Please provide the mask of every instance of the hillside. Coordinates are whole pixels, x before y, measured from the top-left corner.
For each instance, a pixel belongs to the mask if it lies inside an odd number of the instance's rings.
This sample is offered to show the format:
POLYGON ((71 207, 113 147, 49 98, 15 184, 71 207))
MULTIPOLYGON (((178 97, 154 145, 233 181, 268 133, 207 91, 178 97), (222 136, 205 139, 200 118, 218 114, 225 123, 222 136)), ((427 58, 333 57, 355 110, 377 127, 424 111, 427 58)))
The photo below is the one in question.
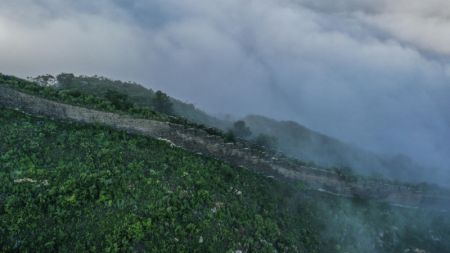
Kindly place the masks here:
POLYGON ((71 251, 78 252, 102 250, 109 251, 141 251, 154 250, 170 252, 181 251, 216 252, 220 250, 231 251, 241 249, 257 251, 292 251, 296 248, 314 250, 317 246, 306 218, 309 214, 298 208, 297 214, 285 220, 288 210, 286 206, 288 200, 282 193, 290 190, 271 180, 242 169, 230 167, 220 162, 194 155, 159 141, 115 131, 100 127, 75 125, 34 118, 12 111, 2 109, 0 115, 1 184, 2 190, 0 206, 0 243, 2 251, 23 251, 32 249, 42 251, 71 251))
MULTIPOLYGON (((105 126, 120 130, 164 140, 173 145, 197 153, 227 162, 232 165, 251 169, 255 172, 289 181, 299 181, 306 184, 310 189, 350 198, 356 197, 398 205, 432 208, 450 210, 450 194, 442 188, 425 185, 410 185, 393 182, 380 178, 369 178, 358 176, 347 170, 322 168, 289 158, 260 147, 255 147, 253 143, 242 140, 227 141, 227 136, 219 132, 172 117, 133 107, 125 108, 119 104, 106 104, 100 100, 90 106, 97 107, 113 111, 104 111, 66 104, 31 95, 9 88, 0 86, 0 105, 13 109, 20 110, 35 116, 43 116, 61 120, 66 120, 88 124, 93 124, 105 126), (133 114, 123 114, 125 109, 133 114), (119 109, 123 111, 114 111, 119 109)), ((39 94, 48 94, 48 90, 31 83, 25 83, 26 90, 39 94), (37 92, 29 87, 38 88, 37 92)), ((59 92, 54 94, 55 98, 74 102, 59 92)), ((76 96, 76 102, 87 101, 95 102, 90 97, 82 98, 76 96)))
MULTIPOLYGON (((104 77, 94 76, 76 76, 72 74, 62 73, 55 77, 51 75, 44 75, 29 79, 36 82, 43 86, 50 86, 60 91, 75 92, 80 92, 87 95, 91 95, 99 97, 104 97, 107 92, 111 90, 126 94, 131 102, 141 107, 154 108, 155 91, 133 82, 124 82, 117 80, 112 80, 104 77)), ((174 115, 183 117, 193 122, 206 125, 212 127, 220 127, 226 125, 226 123, 198 109, 192 104, 185 103, 172 97, 169 97, 173 105, 173 109, 174 115)))
MULTIPOLYGON (((275 179, 242 167, 232 165, 176 147, 166 140, 159 140, 94 124, 81 124, 73 121, 50 119, 42 108, 33 107, 37 117, 6 109, 0 111, 0 220, 0 244, 3 251, 42 251, 170 252, 374 252, 413 252, 422 248, 426 252, 445 252, 449 250, 450 222, 447 212, 436 210, 399 208, 360 198, 353 199, 341 198, 315 191, 302 183, 275 179)), ((140 121, 139 117, 151 119, 164 124, 186 123, 186 131, 206 131, 199 126, 164 115, 134 107, 126 111, 120 110, 99 97, 53 92, 53 87, 44 88, 13 77, 5 77, 2 85, 58 101, 115 112, 107 117, 140 121)), ((57 111, 64 107, 48 101, 48 106, 57 111)), ((185 134, 184 129, 175 127, 176 134, 185 134)), ((41 99, 35 98, 35 103, 43 103, 41 99)), ((30 107, 32 101, 22 101, 30 107)), ((222 138, 219 133, 213 138, 222 138)), ((85 109, 88 114, 94 111, 85 109)))
POLYGON ((448 182, 449 179, 437 178, 426 168, 419 165, 410 158, 403 155, 380 155, 343 142, 337 139, 317 132, 292 121, 277 121, 266 117, 255 115, 251 115, 242 119, 251 130, 254 135, 264 134, 274 136, 278 142, 277 146, 278 150, 290 156, 298 159, 311 161, 321 166, 330 167, 349 167, 359 174, 370 176, 382 176, 390 179, 411 182, 448 182))
POLYGON ((105 252, 129 251, 134 252, 239 252, 273 252, 332 252, 359 252, 370 244, 371 249, 389 252, 418 247, 433 252, 443 252, 450 247, 444 238, 450 234, 448 215, 423 211, 391 208, 383 205, 356 203, 313 194, 300 188, 283 184, 241 168, 234 167, 172 147, 165 142, 116 131, 101 127, 71 124, 30 117, 18 112, 2 109, 0 118, 1 184, 2 190, 0 206, 0 245, 5 252, 32 250, 36 251, 105 252), (364 240, 353 242, 355 236, 364 236, 364 240), (411 219, 415 220, 414 225, 406 222, 411 219), (368 230, 361 231, 361 226, 368 230))
MULTIPOLYGON (((277 142, 276 149, 281 152, 294 158, 313 162, 318 165, 326 167, 346 167, 351 168, 359 174, 374 176, 381 176, 396 180, 416 182, 446 182, 450 179, 437 178, 431 173, 426 173, 430 169, 419 165, 411 158, 403 155, 382 155, 367 151, 362 148, 345 143, 337 139, 317 132, 292 121, 277 121, 266 117, 255 115, 250 115, 241 119, 249 126, 254 137, 262 134, 275 137, 277 142)), ((111 90, 127 95, 129 101, 141 107, 154 109, 155 91, 136 83, 119 81, 97 76, 78 76, 63 73, 56 76, 45 75, 30 79, 44 86, 51 87, 60 92, 67 93, 78 93, 103 98, 111 90)), ((191 104, 182 102, 174 98, 169 97, 173 105, 173 115, 207 127, 227 130, 233 123, 214 117, 196 108, 191 104)))

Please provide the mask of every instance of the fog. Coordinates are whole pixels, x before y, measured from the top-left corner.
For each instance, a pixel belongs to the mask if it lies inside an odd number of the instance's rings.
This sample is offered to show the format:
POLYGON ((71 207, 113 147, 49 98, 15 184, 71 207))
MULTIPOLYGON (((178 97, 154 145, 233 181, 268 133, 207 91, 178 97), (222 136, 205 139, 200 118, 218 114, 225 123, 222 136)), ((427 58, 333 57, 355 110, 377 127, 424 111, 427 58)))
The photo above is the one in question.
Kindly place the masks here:
POLYGON ((230 113, 238 117, 248 114, 260 114, 281 120, 295 120, 315 130, 379 153, 405 154, 425 165, 440 168, 429 172, 448 177, 450 157, 450 56, 450 2, 443 0, 422 1, 418 0, 378 1, 333 0, 154 0, 116 1, 60 0, 6 0, 0 2, 0 72, 25 77, 48 73, 70 72, 87 75, 97 74, 123 80, 136 81, 154 89, 160 89, 177 98, 194 103, 198 107, 213 114, 230 113))

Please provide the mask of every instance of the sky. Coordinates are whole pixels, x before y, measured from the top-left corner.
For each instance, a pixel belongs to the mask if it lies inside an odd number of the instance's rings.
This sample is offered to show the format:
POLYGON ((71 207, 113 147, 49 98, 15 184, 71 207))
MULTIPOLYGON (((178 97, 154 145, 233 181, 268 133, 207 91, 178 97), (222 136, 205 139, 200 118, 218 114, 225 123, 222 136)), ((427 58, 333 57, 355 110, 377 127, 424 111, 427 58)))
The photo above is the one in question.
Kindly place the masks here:
POLYGON ((1 0, 0 5, 0 72, 24 77, 65 72, 87 75, 101 75, 116 79, 139 82, 150 88, 162 90, 175 97, 189 102, 210 113, 229 113, 239 116, 259 114, 282 120, 294 120, 313 129, 376 152, 406 154, 424 164, 441 168, 430 173, 450 175, 450 21, 450 1, 442 0, 181 0, 1 0))

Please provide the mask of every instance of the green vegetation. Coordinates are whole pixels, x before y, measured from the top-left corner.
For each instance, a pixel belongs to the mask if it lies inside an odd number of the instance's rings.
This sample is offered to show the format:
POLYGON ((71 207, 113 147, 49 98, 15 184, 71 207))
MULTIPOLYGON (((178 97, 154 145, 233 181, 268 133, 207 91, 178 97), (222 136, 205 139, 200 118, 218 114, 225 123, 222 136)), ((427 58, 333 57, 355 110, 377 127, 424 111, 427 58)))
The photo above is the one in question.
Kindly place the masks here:
POLYGON ((449 252, 450 220, 446 213, 392 208, 384 205, 366 202, 355 202, 310 192, 304 186, 298 187, 261 176, 242 168, 234 168, 215 160, 191 154, 165 142, 100 127, 57 122, 29 116, 15 111, 0 109, 0 252, 55 252, 233 252, 240 250, 248 252, 403 252, 407 249, 423 248, 429 252, 449 252))
POLYGON ((251 136, 252 134, 249 127, 247 127, 245 122, 240 120, 241 121, 237 121, 233 124, 233 128, 231 130, 237 138, 245 139, 251 136))
POLYGON ((154 107, 156 111, 169 115, 170 115, 174 114, 172 101, 171 103, 170 99, 171 98, 161 91, 157 91, 155 94, 155 97, 153 103, 153 107, 154 107))
POLYGON ((239 120, 233 123, 233 127, 226 132, 225 137, 228 141, 234 141, 236 137, 242 140, 247 140, 252 147, 256 149, 270 151, 276 151, 278 142, 274 136, 267 134, 263 134, 261 133, 252 138, 251 139, 252 133, 249 127, 247 126, 245 121, 239 120))
POLYGON ((324 167, 332 167, 336 166, 353 168, 356 174, 368 176, 377 175, 384 177, 384 179, 408 181, 415 182, 419 179, 424 181, 433 182, 437 179, 433 173, 428 172, 432 170, 424 165, 419 164, 409 157, 402 155, 396 155, 380 154, 365 150, 364 147, 359 147, 346 143, 334 138, 320 133, 292 121, 279 121, 262 116, 254 115, 250 115, 242 119, 250 129, 254 136, 261 134, 271 135, 277 139, 276 150, 294 158, 313 161, 317 165, 324 167))
POLYGON ((236 142, 236 138, 234 132, 230 130, 229 130, 225 133, 224 140, 224 141, 228 143, 232 143, 236 142))
MULTIPOLYGON (((329 252, 344 253, 413 252, 418 249, 439 253, 450 251, 450 218, 448 213, 432 210, 396 208, 362 199, 349 200, 309 190, 304 184, 280 182, 242 168, 235 168, 218 161, 190 153, 172 146, 164 141, 129 134, 94 125, 84 125, 33 117, 15 111, 0 108, 0 252, 239 252, 329 252)), ((189 127, 200 128, 223 136, 226 141, 236 141, 233 130, 223 134, 180 118, 156 112, 151 108, 137 104, 131 93, 113 88, 104 90, 101 94, 85 91, 93 87, 86 82, 86 89, 80 88, 82 78, 69 74, 57 76, 66 88, 45 87, 14 77, 0 75, 0 83, 25 92, 54 100, 101 110, 178 123, 189 127)), ((347 168, 333 169, 344 181, 363 180, 347 168)), ((270 136, 262 136, 258 145, 267 147, 271 141, 270 136)), ((297 160, 286 160, 296 164, 307 164, 297 160)), ((415 186, 428 192, 426 186, 415 186)))
MULTIPOLYGON (((356 182, 359 178, 359 180, 363 180, 365 178, 358 177, 352 169, 353 168, 347 167, 334 167, 333 169, 334 171, 341 180, 348 182, 356 182)), ((373 178, 372 180, 374 180, 373 178)))
MULTIPOLYGON (((83 106, 85 107, 99 110, 133 115, 137 117, 163 121, 169 121, 171 118, 147 108, 137 106, 129 101, 127 95, 114 90, 105 90, 103 95, 90 94, 86 93, 81 89, 74 89, 70 88, 64 89, 54 88, 56 87, 41 86, 36 83, 27 81, 16 77, 3 75, 0 74, 0 85, 4 85, 21 91, 29 94, 38 96, 52 100, 69 104, 83 106)), ((58 76, 58 80, 64 80, 69 83, 73 75, 66 74, 58 76)))
POLYGON ((257 147, 261 147, 265 149, 272 150, 276 150, 277 146, 277 139, 274 137, 270 135, 264 134, 260 134, 256 136, 252 141, 257 147))
MULTIPOLYGON (((117 109, 122 111, 126 111, 131 110, 129 109, 133 107, 133 104, 128 100, 128 96, 127 95, 114 90, 107 90, 104 97, 117 109)), ((81 95, 81 93, 79 92, 77 93, 81 95)))
MULTIPOLYGON (((155 92, 136 83, 119 81, 97 76, 87 77, 89 76, 75 76, 72 74, 61 74, 57 76, 58 84, 58 89, 69 90, 78 90, 86 94, 100 97, 104 96, 106 90, 113 90, 127 95, 130 101, 140 107, 150 108, 156 111, 188 119, 190 121, 195 123, 212 127, 223 127, 224 123, 217 119, 194 107, 194 105, 186 103, 170 97, 161 92, 155 92), (169 102, 171 105, 167 106, 169 102)), ((43 76, 43 80, 48 79, 48 77, 43 76)))
POLYGON ((90 251, 121 252, 125 251, 182 252, 233 252, 237 250, 257 252, 305 252, 318 252, 318 242, 310 223, 312 214, 301 206, 291 209, 289 196, 293 194, 292 190, 274 181, 241 168, 233 168, 220 162, 194 155, 160 141, 94 126, 86 126, 62 123, 30 117, 14 111, 1 109, 0 117, 0 251, 28 251, 49 252, 60 251, 83 252, 90 251))
POLYGON ((60 74, 57 78, 60 83, 59 87, 45 86, 12 76, 0 74, 0 84, 29 94, 38 96, 52 100, 69 104, 81 106, 93 109, 130 115, 136 117, 174 123, 190 128, 194 128, 201 129, 212 135, 224 136, 223 131, 200 124, 193 123, 183 117, 164 114, 171 111, 170 101, 167 101, 168 96, 161 92, 155 102, 146 95, 153 97, 153 92, 133 83, 125 83, 118 81, 112 81, 108 79, 97 77, 76 77, 72 74, 60 74), (156 112, 152 106, 154 103, 159 104, 158 108, 163 112, 156 112), (135 94, 144 94, 142 97, 135 94))
POLYGON ((420 252, 435 253, 450 252, 450 242, 445 238, 450 238, 450 218, 447 212, 402 208, 395 208, 358 199, 351 201, 328 196, 321 198, 310 196, 315 199, 314 208, 321 219, 317 228, 321 231, 321 252, 352 253, 385 253, 420 252))

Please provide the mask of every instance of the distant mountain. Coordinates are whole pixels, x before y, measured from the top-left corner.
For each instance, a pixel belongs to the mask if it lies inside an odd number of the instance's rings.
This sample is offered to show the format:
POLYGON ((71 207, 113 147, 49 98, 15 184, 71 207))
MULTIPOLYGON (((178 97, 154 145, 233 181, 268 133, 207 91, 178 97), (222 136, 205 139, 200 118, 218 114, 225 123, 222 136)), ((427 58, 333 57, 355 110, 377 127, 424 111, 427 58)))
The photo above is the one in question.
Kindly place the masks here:
POLYGON ((419 165, 409 157, 402 155, 380 155, 346 143, 332 137, 319 133, 297 123, 292 121, 277 121, 266 117, 254 115, 250 115, 242 119, 251 130, 254 136, 261 134, 271 135, 277 138, 278 142, 278 150, 290 156, 303 160, 309 160, 319 165, 327 167, 350 167, 358 173, 366 175, 381 175, 396 180, 419 181, 428 180, 426 181, 436 182, 436 178, 429 174, 430 170, 419 165))

